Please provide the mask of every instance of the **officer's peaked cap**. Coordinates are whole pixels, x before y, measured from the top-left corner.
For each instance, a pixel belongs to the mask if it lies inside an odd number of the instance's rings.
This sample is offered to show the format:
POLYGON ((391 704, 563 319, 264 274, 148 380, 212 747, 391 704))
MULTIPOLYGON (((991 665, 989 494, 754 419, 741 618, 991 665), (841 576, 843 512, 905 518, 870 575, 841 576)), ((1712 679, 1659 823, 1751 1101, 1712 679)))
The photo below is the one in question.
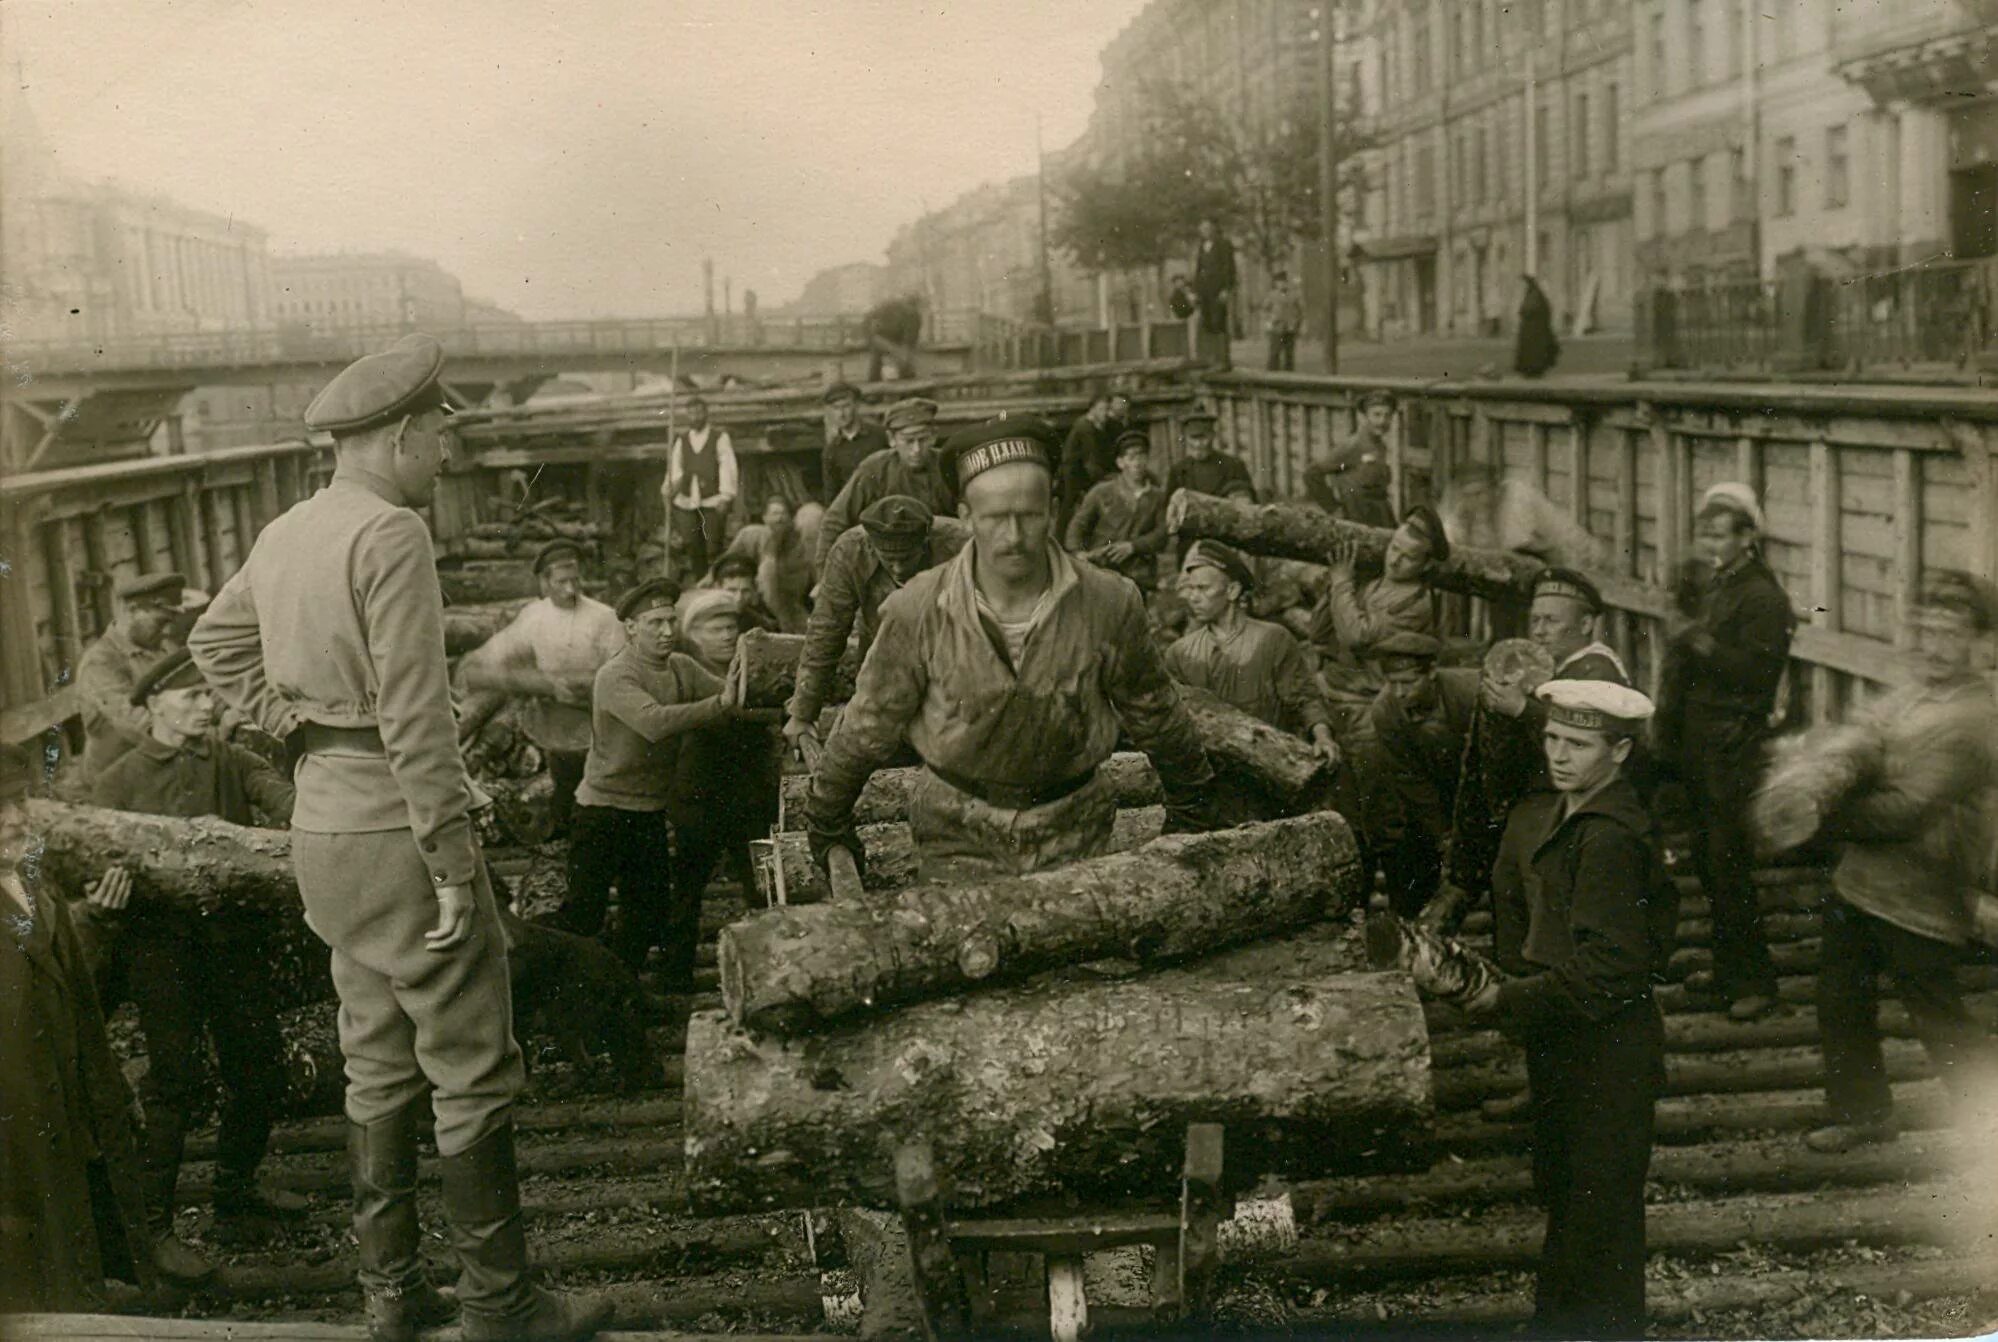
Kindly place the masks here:
POLYGON ((305 409, 304 422, 308 428, 338 435, 356 433, 391 422, 403 416, 445 405, 437 382, 444 360, 443 347, 433 336, 412 333, 387 349, 356 360, 332 379, 305 409))

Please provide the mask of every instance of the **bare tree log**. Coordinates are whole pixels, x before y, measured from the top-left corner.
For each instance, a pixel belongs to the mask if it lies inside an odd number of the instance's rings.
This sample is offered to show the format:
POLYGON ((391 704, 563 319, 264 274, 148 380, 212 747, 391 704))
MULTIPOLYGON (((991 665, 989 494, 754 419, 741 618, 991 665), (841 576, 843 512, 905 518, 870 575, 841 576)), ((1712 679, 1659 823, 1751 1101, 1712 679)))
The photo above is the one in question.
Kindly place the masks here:
MULTIPOLYGON (((855 824, 868 825, 907 821, 909 793, 924 771, 919 767, 878 770, 869 780, 855 806, 855 824)), ((1102 767, 1116 796, 1118 806, 1125 809, 1158 805, 1164 798, 1150 760, 1140 752, 1117 752, 1102 767)), ((810 775, 786 775, 781 782, 787 830, 804 829, 804 810, 810 787, 810 775)))
POLYGON ((1210 833, 1159 837, 1137 849, 1019 877, 961 885, 923 885, 886 900, 765 910, 723 929, 717 946, 724 1007, 739 1026, 786 1032, 814 1029, 850 1016, 1018 979, 1052 968, 1118 956, 1149 965, 1168 963, 1281 932, 1348 908, 1362 893, 1359 852, 1344 818, 1330 812, 1210 833))
POLYGON ((526 561, 477 561, 440 569, 437 575, 447 606, 477 605, 531 599, 539 594, 539 581, 526 561))
POLYGON ((1281 730, 1199 688, 1183 685, 1178 688, 1209 758, 1217 772, 1217 786, 1248 806, 1259 819, 1319 808, 1328 802, 1334 779, 1322 756, 1301 738, 1281 730))
MULTIPOLYGON (((1178 535, 1214 538, 1251 553, 1322 563, 1336 541, 1357 541, 1361 565, 1380 566, 1390 531, 1337 519, 1313 505, 1300 502, 1247 503, 1181 489, 1168 502, 1168 526, 1178 535)), ((1499 600, 1520 601, 1528 597, 1532 580, 1543 566, 1540 561, 1502 551, 1453 548, 1449 560, 1433 567, 1428 580, 1435 587, 1499 600)))
POLYGON ((899 1142, 930 1138, 956 1208, 990 1207, 1039 1193, 1121 1196, 1175 1189, 1187 1121, 1225 1122, 1231 1180, 1273 1170, 1298 1176, 1409 1164, 1425 1139, 1431 1111, 1427 1036, 1414 988, 1403 975, 1342 972, 1355 960, 1349 935, 1311 931, 1287 942, 1261 943, 1196 964, 1109 982, 1080 970, 1051 975, 1022 986, 918 1005, 819 1035, 790 1039, 736 1030, 721 1012, 698 1013, 690 1022, 684 1084, 689 1193, 702 1212, 824 1205, 844 1198, 872 1206, 892 1206, 892 1156, 899 1142))
POLYGON ((770 633, 762 630, 747 630, 739 640, 736 655, 743 691, 742 704, 749 708, 782 708, 789 701, 795 685, 795 677, 804 646, 804 635, 770 633))
POLYGON ((526 604, 526 600, 509 600, 495 603, 446 606, 444 613, 445 638, 447 655, 455 657, 471 651, 482 645, 507 625, 526 604))

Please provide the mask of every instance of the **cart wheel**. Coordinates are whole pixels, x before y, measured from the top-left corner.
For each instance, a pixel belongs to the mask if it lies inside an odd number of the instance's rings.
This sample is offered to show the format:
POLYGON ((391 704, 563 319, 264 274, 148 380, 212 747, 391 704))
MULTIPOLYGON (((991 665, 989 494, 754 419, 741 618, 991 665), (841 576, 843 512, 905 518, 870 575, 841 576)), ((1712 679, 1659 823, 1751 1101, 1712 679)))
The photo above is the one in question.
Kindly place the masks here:
POLYGON ((1224 1201, 1222 1188, 1224 1133, 1220 1124, 1198 1123, 1189 1125, 1183 1178, 1178 1257, 1179 1300, 1188 1315, 1199 1316, 1207 1309, 1212 1278, 1219 1261, 1218 1232, 1224 1201))
POLYGON ((940 1191, 935 1174, 932 1152, 928 1142, 916 1142, 900 1147, 895 1154, 895 1178, 897 1199, 908 1241, 913 1281, 926 1336, 932 1342, 964 1335, 969 1327, 968 1296, 963 1278, 945 1232, 940 1191))

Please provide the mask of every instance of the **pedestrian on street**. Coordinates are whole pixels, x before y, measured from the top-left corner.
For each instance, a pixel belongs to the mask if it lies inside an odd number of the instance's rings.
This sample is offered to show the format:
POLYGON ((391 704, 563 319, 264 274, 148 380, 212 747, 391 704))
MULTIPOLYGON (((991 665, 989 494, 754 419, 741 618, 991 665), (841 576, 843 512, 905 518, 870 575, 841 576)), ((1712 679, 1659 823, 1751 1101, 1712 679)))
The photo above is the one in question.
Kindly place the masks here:
POLYGON ((597 671, 625 645, 624 628, 611 607, 582 593, 582 550, 575 542, 556 538, 539 549, 533 564, 541 595, 529 603, 497 634, 462 659, 458 675, 468 689, 496 690, 514 698, 518 726, 545 758, 552 786, 550 808, 551 836, 567 837, 590 744, 590 694, 597 671))
POLYGON ((1230 240, 1219 232, 1215 220, 1210 217, 1200 219, 1194 256, 1192 287, 1198 306, 1199 352, 1201 359, 1225 371, 1232 366, 1232 331, 1231 308, 1238 277, 1234 248, 1230 240))
POLYGON ((1149 469, 1151 442, 1145 430, 1128 430, 1116 440, 1116 473, 1091 487, 1068 525, 1064 543, 1070 552, 1131 578, 1148 598, 1158 584, 1158 555, 1164 550, 1167 538, 1165 492, 1152 482, 1149 469))
MULTIPOLYGON (((111 1049, 86 952, 72 924, 69 900, 45 882, 26 802, 39 776, 29 752, 0 743, 0 1038, 9 1042, 0 1055, 0 1318, 17 1312, 104 1312, 106 1278, 124 1279, 150 1291, 154 1278, 129 1089, 111 1049)), ((114 898, 130 885, 128 873, 106 871, 89 893, 92 898, 114 898)))
POLYGON ((1762 509, 1751 488, 1728 482, 1706 490, 1696 516, 1697 542, 1713 569, 1698 617, 1672 640, 1679 653, 1674 724, 1680 746, 1675 769, 1685 786, 1695 823, 1694 858, 1713 917, 1713 972, 1689 981, 1690 991, 1726 1001, 1729 1018, 1746 1022, 1767 1013, 1776 1003, 1776 973, 1767 947, 1753 875, 1754 851, 1748 814, 1763 773, 1764 753, 1797 619, 1788 596, 1761 556, 1762 509))
POLYGON ((729 515, 739 488, 738 465, 728 431, 709 424, 709 408, 703 398, 693 395, 684 406, 689 426, 678 434, 671 446, 664 488, 674 550, 681 555, 686 582, 701 579, 726 547, 729 515))
POLYGON ((1514 370, 1522 377, 1539 378, 1551 370, 1559 360, 1561 348, 1555 329, 1551 303, 1534 276, 1526 275, 1522 277, 1524 287, 1518 314, 1513 363, 1514 370))
POLYGON ((1890 1138, 1896 1127, 1877 1017, 1880 976, 1889 978, 1944 1086, 1960 1105, 1989 1104, 1998 1081, 1998 1039, 1965 1009, 1954 973, 1974 935, 1969 894, 1987 881, 1990 834, 1973 824, 1998 782, 1998 708, 1977 656, 1995 620, 1992 592, 1982 581, 1957 571, 1928 574, 1914 615, 1913 682, 1877 700, 1858 722, 1883 740, 1881 763, 1872 782, 1825 817, 1824 830, 1842 845, 1833 876, 1834 899, 1826 906, 1816 1000, 1831 1123, 1806 1135, 1813 1151, 1842 1152, 1890 1138))
MULTIPOLYGON (((259 1185, 257 1178, 285 1083, 275 1004, 263 989, 257 957, 269 933, 261 919, 211 917, 146 901, 131 905, 129 873, 114 867, 75 913, 97 979, 100 1002, 110 1008, 127 999, 135 1005, 148 1063, 143 1086, 145 1117, 140 1170, 155 1263, 163 1275, 178 1282, 204 1281, 213 1267, 175 1233, 176 1194, 186 1137, 204 1098, 205 1053, 212 1040, 222 1089, 213 1190, 214 1232, 224 1242, 259 1244, 309 1209, 303 1197, 259 1185)), ((148 735, 93 778, 91 804, 120 811, 180 817, 213 816, 238 825, 284 825, 292 819, 295 789, 261 758, 218 734, 214 699, 184 647, 158 660, 131 692, 148 721, 148 735)))
POLYGON ((1101 854, 1108 844, 1117 806, 1100 766, 1123 735, 1150 756, 1165 789, 1168 830, 1212 827, 1211 769, 1187 712, 1150 639, 1142 599, 1127 579, 1074 561, 1051 540, 1054 433, 1037 419, 1013 417, 961 430, 945 447, 947 470, 965 506, 973 541, 951 561, 918 575, 882 604, 882 625, 851 700, 828 740, 808 794, 807 821, 813 855, 823 867, 833 847, 845 847, 865 869, 852 811, 863 786, 907 741, 926 766, 910 797, 910 823, 925 880, 1022 873, 1101 854))
MULTIPOLYGON (((808 614, 808 597, 813 584, 815 540, 807 541, 788 499, 774 493, 765 501, 760 522, 744 526, 733 540, 724 559, 733 557, 751 564, 754 596, 775 619, 777 630, 787 633, 802 633, 808 614)), ((719 583, 721 576, 719 563, 712 576, 719 583)))
POLYGON ((857 388, 845 381, 836 381, 826 389, 822 399, 826 415, 826 440, 821 456, 821 500, 828 505, 836 498, 858 466, 871 455, 889 446, 886 435, 880 427, 862 420, 860 394, 857 388))
POLYGON ((1270 291, 1265 300, 1265 329, 1268 339, 1268 371, 1295 371, 1296 342, 1304 317, 1302 296, 1292 284, 1286 271, 1279 268, 1272 271, 1270 291))
POLYGON ((1307 499, 1334 517, 1370 526, 1391 527, 1395 524, 1389 496, 1392 482, 1388 436, 1397 408, 1394 396, 1385 390, 1375 389, 1364 394, 1359 401, 1359 424, 1355 434, 1335 450, 1327 462, 1307 468, 1304 478, 1307 499))
POLYGON ((167 650, 168 638, 186 582, 177 571, 134 576, 116 583, 117 619, 78 657, 76 685, 85 737, 85 752, 80 764, 82 779, 86 785, 89 777, 146 736, 147 726, 143 708, 132 704, 131 693, 143 672, 167 650))
POLYGON ((547 1292, 533 1282, 520 1207, 512 1109, 525 1075, 512 1028, 504 935, 471 823, 472 789, 457 746, 432 537, 416 509, 429 505, 449 453, 449 409, 439 385, 444 351, 432 336, 412 335, 343 369, 305 410, 306 427, 333 435, 336 464, 331 484, 270 523, 195 627, 187 645, 208 684, 256 725, 283 742, 296 762, 292 860, 308 926, 331 948, 343 1056, 360 1275, 372 1335, 400 1339, 448 1320, 451 1311, 421 1268, 415 1194, 418 1106, 433 1112, 446 1215, 462 1267, 456 1295, 468 1340, 589 1338, 608 1320, 607 1304, 547 1292))
POLYGON ((847 531, 858 524, 862 514, 879 500, 895 495, 917 498, 938 515, 956 515, 956 499, 943 474, 935 452, 937 402, 914 396, 891 405, 886 418, 892 444, 863 461, 828 507, 819 529, 813 570, 822 574, 832 546, 847 531))
POLYGON ((820 745, 817 725, 821 711, 833 701, 839 683, 851 683, 878 634, 882 603, 914 577, 955 557, 969 540, 969 529, 957 519, 936 516, 919 499, 892 495, 872 505, 861 517, 861 525, 843 536, 830 553, 809 622, 783 730, 787 742, 808 762, 816 758, 820 745))

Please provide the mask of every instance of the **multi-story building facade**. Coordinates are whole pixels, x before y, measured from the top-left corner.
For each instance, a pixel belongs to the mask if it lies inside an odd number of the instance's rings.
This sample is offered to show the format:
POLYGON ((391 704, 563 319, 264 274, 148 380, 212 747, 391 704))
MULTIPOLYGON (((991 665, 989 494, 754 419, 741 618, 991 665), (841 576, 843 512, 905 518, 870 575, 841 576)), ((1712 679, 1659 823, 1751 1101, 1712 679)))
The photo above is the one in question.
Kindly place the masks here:
POLYGON ((1354 27, 1352 41, 1364 54, 1378 99, 1369 196, 1355 239, 1369 331, 1386 338, 1428 333, 1489 334, 1510 328, 1525 274, 1535 275, 1567 328, 1627 327, 1633 301, 1631 155, 1628 112, 1631 84, 1630 0, 1373 0, 1354 27))
POLYGON ((1055 321, 1093 320, 1096 312, 1096 286, 1057 252, 1043 248, 1040 182, 1031 173, 1004 182, 981 186, 901 229, 887 248, 887 266, 879 292, 883 298, 913 294, 922 296, 931 312, 979 312, 1031 323, 1041 314, 1043 286, 1048 289, 1055 321))
POLYGON ((783 309, 785 313, 804 316, 864 315, 883 295, 886 273, 884 267, 874 262, 854 262, 820 270, 808 280, 797 299, 783 309))
POLYGON ((393 251, 384 253, 281 256, 272 259, 273 317, 279 325, 305 325, 317 328, 397 325, 430 328, 463 326, 467 304, 460 281, 433 261, 393 251))

